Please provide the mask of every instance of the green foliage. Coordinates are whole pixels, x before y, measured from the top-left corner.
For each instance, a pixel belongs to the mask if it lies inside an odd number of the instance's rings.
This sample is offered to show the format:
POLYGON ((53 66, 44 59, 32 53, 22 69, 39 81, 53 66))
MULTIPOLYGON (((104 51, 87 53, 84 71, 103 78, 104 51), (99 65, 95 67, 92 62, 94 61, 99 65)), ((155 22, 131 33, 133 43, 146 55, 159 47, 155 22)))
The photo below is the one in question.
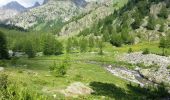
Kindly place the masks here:
POLYGON ((87 49, 88 43, 87 45, 88 41, 85 37, 81 37, 79 42, 80 46, 80 52, 86 52, 87 50, 87 49))
POLYGON ((56 62, 54 62, 52 66, 49 67, 50 70, 54 76, 58 77, 62 77, 66 74, 67 70, 67 65, 62 62, 61 64, 56 64, 56 62))
POLYGON ((168 35, 167 38, 163 37, 161 38, 159 43, 159 47, 162 48, 162 55, 165 56, 166 55, 165 50, 166 48, 170 48, 170 43, 169 42, 170 40, 168 35))
POLYGON ((95 46, 95 40, 94 35, 90 35, 88 41, 88 45, 90 49, 89 51, 93 51, 92 50, 95 46))
POLYGON ((104 43, 102 37, 100 37, 99 39, 98 37, 97 43, 99 50, 98 54, 100 55, 104 55, 103 54, 104 43))
POLYGON ((0 32, 0 59, 9 59, 9 56, 7 46, 7 41, 5 36, 4 33, 0 32))
POLYGON ((7 67, 7 62, 4 60, 0 60, 0 66, 5 67, 7 67))
POLYGON ((145 48, 142 53, 143 54, 150 54, 150 52, 148 48, 145 48))
POLYGON ((7 89, 8 81, 8 75, 4 74, 0 74, 0 90, 3 91, 6 89, 7 89))
POLYGON ((66 43, 66 51, 67 53, 71 53, 72 49, 72 44, 73 46, 72 40, 73 39, 69 38, 66 43))
POLYGON ((122 40, 121 35, 117 34, 116 34, 112 36, 110 43, 115 46, 117 47, 121 47, 122 45, 122 40))
POLYGON ((16 65, 19 58, 17 57, 12 57, 11 62, 11 63, 14 67, 16 65))
POLYGON ((132 53, 133 52, 132 48, 129 48, 128 51, 128 53, 132 53))
POLYGON ((144 63, 137 63, 136 65, 139 67, 143 68, 147 68, 147 65, 146 67, 144 63))
POLYGON ((28 56, 28 58, 34 58, 36 56, 36 52, 34 48, 36 48, 32 45, 34 44, 30 41, 28 41, 25 46, 25 52, 28 56))
POLYGON ((170 69, 170 65, 166 68, 169 69, 170 69))
POLYGON ((48 35, 46 39, 45 38, 43 53, 46 55, 56 55, 61 54, 63 50, 63 46, 62 43, 61 43, 57 40, 56 40, 54 36, 50 35, 48 35))
POLYGON ((143 18, 141 14, 138 10, 137 8, 134 14, 133 12, 133 15, 134 21, 131 25, 133 29, 137 29, 140 28, 140 27, 142 23, 142 18, 143 18))
POLYGON ((148 23, 146 27, 146 28, 150 30, 154 30, 156 25, 156 20, 154 16, 149 16, 148 23))
POLYGON ((162 10, 161 8, 159 15, 158 13, 158 16, 164 19, 167 19, 169 14, 169 12, 167 8, 165 7, 167 6, 162 6, 162 10))
POLYGON ((20 86, 19 86, 15 83, 10 80, 9 81, 8 75, 4 74, 0 74, 0 99, 3 100, 38 100, 36 99, 41 100, 47 100, 47 97, 33 91, 33 90, 25 88, 26 87, 20 86))
POLYGON ((160 32, 164 32, 165 30, 165 25, 162 23, 160 26, 160 27, 158 31, 160 32))

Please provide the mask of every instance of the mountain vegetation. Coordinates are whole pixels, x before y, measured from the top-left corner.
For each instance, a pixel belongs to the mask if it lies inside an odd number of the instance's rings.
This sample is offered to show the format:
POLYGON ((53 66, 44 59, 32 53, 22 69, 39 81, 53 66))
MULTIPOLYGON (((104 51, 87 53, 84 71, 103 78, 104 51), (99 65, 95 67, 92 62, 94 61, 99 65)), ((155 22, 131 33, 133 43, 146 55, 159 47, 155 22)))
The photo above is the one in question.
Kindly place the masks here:
MULTIPOLYGON (((170 62, 170 24, 170 2, 167 0, 89 0, 44 0, 43 5, 35 4, 34 7, 20 12, 14 16, 13 15, 6 19, 2 19, 0 26, 0 100, 60 100, 95 100, 93 99, 102 100, 168 100, 170 97, 170 68, 169 70, 170 62)), ((19 4, 13 3, 9 7, 14 7, 19 4)), ((6 13, 8 13, 8 11, 1 9, 6 13)), ((0 21, 3 16, 0 15, 0 21)))

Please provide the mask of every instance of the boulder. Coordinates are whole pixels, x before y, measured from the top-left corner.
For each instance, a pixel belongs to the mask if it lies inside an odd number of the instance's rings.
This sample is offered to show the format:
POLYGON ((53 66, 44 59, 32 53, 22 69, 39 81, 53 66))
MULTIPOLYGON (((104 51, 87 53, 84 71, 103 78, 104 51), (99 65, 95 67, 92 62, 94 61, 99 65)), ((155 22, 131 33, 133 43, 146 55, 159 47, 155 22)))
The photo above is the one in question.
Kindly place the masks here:
POLYGON ((0 72, 3 72, 4 70, 4 68, 2 67, 0 67, 0 72))
POLYGON ((73 83, 64 90, 62 92, 65 96, 78 97, 76 96, 83 95, 88 95, 92 93, 94 91, 92 89, 80 82, 75 82, 77 83, 73 83))

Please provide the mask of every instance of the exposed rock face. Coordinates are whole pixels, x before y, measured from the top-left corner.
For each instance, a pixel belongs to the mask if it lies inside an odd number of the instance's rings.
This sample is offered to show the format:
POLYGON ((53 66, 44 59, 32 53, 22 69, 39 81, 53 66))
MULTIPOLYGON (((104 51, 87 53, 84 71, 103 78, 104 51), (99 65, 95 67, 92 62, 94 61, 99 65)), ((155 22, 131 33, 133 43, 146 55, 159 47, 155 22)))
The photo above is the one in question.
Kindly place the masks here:
POLYGON ((26 8, 17 2, 15 1, 13 1, 2 7, 4 9, 8 9, 15 10, 19 12, 22 12, 26 10, 26 8))
POLYGON ((19 14, 19 12, 15 10, 8 9, 4 10, 5 9, 0 8, 0 22, 2 22, 6 21, 6 20, 11 18, 14 17, 14 16, 19 14))
POLYGON ((18 3, 19 2, 14 1, 12 2, 11 2, 4 6, 0 8, 0 22, 2 22, 6 21, 6 20, 11 18, 26 10, 27 9, 18 3))
POLYGON ((46 3, 46 4, 34 9, 31 9, 30 11, 20 14, 22 15, 17 16, 9 21, 9 23, 14 25, 17 26, 22 27, 26 29, 27 29, 34 26, 35 25, 39 24, 44 23, 44 24, 49 22, 52 21, 59 20, 64 22, 69 20, 70 19, 74 16, 76 16, 79 12, 80 14, 81 9, 77 9, 76 5, 72 1, 68 0, 60 0, 54 1, 56 0, 51 0, 46 3))
MULTIPOLYGON (((77 34, 84 29, 87 28, 91 27, 93 24, 94 23, 98 21, 100 19, 102 19, 106 17, 107 16, 108 16, 114 12, 113 9, 113 1, 111 0, 105 0, 105 2, 97 2, 101 4, 100 5, 99 8, 97 5, 96 7, 92 12, 88 13, 83 17, 66 25, 63 27, 60 33, 60 35, 70 35, 77 34)), ((90 6, 92 5, 87 5, 90 6)))
POLYGON ((140 73, 150 80, 154 81, 158 83, 163 82, 170 84, 170 74, 167 68, 170 64, 170 57, 166 57, 153 54, 144 55, 140 52, 135 52, 137 53, 125 54, 120 58, 120 60, 129 62, 130 63, 135 64, 140 63, 144 63, 146 67, 147 66, 152 65, 152 64, 156 64, 160 66, 161 67, 157 69, 157 70, 153 68, 142 69, 141 68, 140 73))
MULTIPOLYGON (((33 28, 37 30, 39 30, 43 28, 43 26, 47 26, 46 25, 51 27, 54 26, 48 23, 52 22, 56 22, 60 21, 60 22, 64 23, 71 20, 74 17, 82 15, 87 14, 87 17, 81 20, 80 19, 80 23, 77 23, 76 22, 77 26, 81 26, 80 29, 85 27, 91 25, 92 23, 101 18, 101 19, 103 18, 111 13, 110 8, 111 7, 107 7, 107 4, 112 5, 113 0, 92 0, 88 1, 82 0, 45 0, 44 3, 45 1, 44 5, 38 7, 30 10, 19 15, 9 20, 7 23, 10 24, 26 29, 33 28), (94 12, 95 13, 92 13, 90 12, 94 12), (86 21, 85 23, 83 22, 86 21), (84 25, 79 25, 82 24, 84 25), (88 14, 90 13, 90 15, 88 14), (97 19, 96 17, 97 15, 97 19), (94 20, 95 18, 96 20, 94 20)), ((70 24, 64 28, 63 29, 61 33, 67 34, 71 32, 62 32, 69 26, 74 24, 76 23, 74 22, 71 24, 70 24)), ((75 30, 74 29, 69 28, 69 31, 75 30)), ((74 27, 77 28, 76 26, 74 27)))
MULTIPOLYGON (((24 12, 28 11, 28 9, 30 9, 40 6, 40 5, 37 1, 34 6, 27 8, 26 8, 17 2, 15 1, 13 1, 1 7, 0 8, 0 22, 5 23, 6 23, 6 21, 16 16, 17 15, 18 15, 24 12)), ((8 22, 7 24, 9 24, 8 22)))

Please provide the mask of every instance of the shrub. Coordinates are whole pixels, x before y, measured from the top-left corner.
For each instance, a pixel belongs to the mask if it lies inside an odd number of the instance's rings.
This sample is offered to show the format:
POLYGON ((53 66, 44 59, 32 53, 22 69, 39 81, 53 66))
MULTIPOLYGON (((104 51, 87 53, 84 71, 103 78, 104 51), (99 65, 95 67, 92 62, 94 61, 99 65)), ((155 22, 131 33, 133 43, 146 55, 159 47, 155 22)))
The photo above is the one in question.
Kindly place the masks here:
POLYGON ((148 48, 145 48, 142 53, 143 54, 150 54, 150 52, 148 48))
POLYGON ((170 69, 170 65, 166 68, 169 69, 170 69))
POLYGON ((49 67, 50 70, 54 76, 58 77, 62 77, 66 74, 67 70, 67 67, 66 69, 67 65, 63 63, 59 64, 58 65, 54 62, 52 66, 49 67))
POLYGON ((133 52, 132 48, 129 48, 128 51, 128 53, 132 53, 133 52))
POLYGON ((17 57, 13 57, 11 60, 11 64, 15 66, 16 65, 19 58, 17 57))
POLYGON ((2 67, 6 67, 7 65, 6 61, 4 60, 0 60, 0 66, 2 67))
POLYGON ((122 45, 122 40, 121 35, 117 34, 113 35, 110 41, 111 44, 117 47, 121 47, 122 45))

